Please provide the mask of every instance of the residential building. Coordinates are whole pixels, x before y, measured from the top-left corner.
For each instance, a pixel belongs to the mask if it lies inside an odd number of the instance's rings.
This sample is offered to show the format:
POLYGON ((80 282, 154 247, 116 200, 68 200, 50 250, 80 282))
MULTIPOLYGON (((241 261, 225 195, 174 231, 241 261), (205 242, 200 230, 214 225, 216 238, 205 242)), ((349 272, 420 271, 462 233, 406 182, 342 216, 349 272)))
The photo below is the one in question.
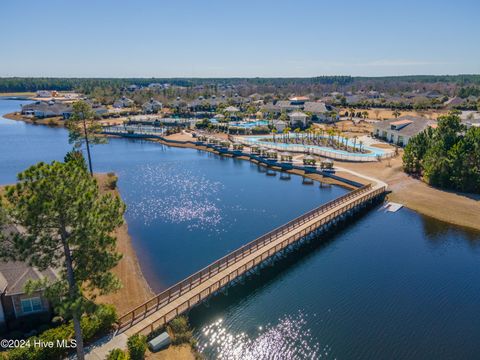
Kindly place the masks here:
MULTIPOLYGON (((25 293, 25 286, 28 281, 35 281, 47 279, 49 281, 55 281, 59 279, 57 272, 51 268, 41 271, 34 267, 30 266, 25 262, 17 261, 0 261, 0 328, 4 330, 14 326, 15 323, 23 322, 27 324, 35 317, 43 315, 49 316, 51 312, 51 306, 41 290, 30 293, 25 293)), ((2 233, 9 235, 17 231, 15 227, 11 226, 1 229, 2 233)))
POLYGON ((436 121, 431 120, 421 117, 403 116, 396 119, 392 119, 376 122, 374 125, 373 135, 394 144, 401 146, 406 146, 412 137, 423 131, 429 127, 436 127, 436 121))
POLYGON ((134 101, 124 96, 122 96, 122 97, 114 102, 113 107, 116 108, 126 108, 131 107, 134 105, 134 101))
POLYGON ((46 90, 39 90, 36 92, 36 96, 40 98, 48 98, 52 97, 52 93, 50 91, 46 90))
POLYGON ((150 100, 142 105, 143 112, 146 113, 156 113, 161 110, 163 106, 162 103, 152 98, 150 100))
POLYGON ((43 101, 39 101, 29 104, 23 105, 21 111, 22 115, 27 115, 34 116, 38 118, 42 118, 59 116, 63 116, 64 118, 68 118, 72 111, 72 107, 70 105, 60 102, 56 102, 52 100, 47 102, 43 101))

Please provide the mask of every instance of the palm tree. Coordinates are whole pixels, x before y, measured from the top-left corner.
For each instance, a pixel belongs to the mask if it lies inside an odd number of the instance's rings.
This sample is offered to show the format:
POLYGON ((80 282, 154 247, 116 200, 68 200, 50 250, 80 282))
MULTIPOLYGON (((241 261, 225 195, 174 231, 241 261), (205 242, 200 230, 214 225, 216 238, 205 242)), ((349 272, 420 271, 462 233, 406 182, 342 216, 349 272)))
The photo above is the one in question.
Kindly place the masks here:
POLYGON ((273 128, 275 129, 272 129, 273 139, 274 144, 276 141, 275 134, 277 133, 277 129, 273 128))
POLYGON ((359 141, 359 148, 360 152, 362 152, 362 148, 364 143, 362 142, 364 141, 359 141))
POLYGON ((393 116, 396 118, 398 118, 401 114, 398 109, 395 109, 393 113, 393 116))
POLYGON ((284 138, 284 142, 286 142, 287 136, 288 132, 289 134, 290 129, 289 127, 285 127, 283 130, 284 138))
POLYGON ((301 129, 297 127, 297 129, 296 127, 294 131, 296 138, 297 141, 299 138, 299 134, 301 130, 299 130, 301 129))
POLYGON ((354 139, 353 152, 355 152, 356 148, 356 142, 358 138, 359 137, 355 135, 353 138, 354 139))
POLYGON ((355 109, 351 108, 349 110, 350 120, 352 120, 355 114, 355 109))
POLYGON ((327 129, 327 133, 329 138, 329 141, 332 146, 333 143, 333 138, 335 134, 335 130, 332 129, 332 128, 328 128, 330 129, 327 129))

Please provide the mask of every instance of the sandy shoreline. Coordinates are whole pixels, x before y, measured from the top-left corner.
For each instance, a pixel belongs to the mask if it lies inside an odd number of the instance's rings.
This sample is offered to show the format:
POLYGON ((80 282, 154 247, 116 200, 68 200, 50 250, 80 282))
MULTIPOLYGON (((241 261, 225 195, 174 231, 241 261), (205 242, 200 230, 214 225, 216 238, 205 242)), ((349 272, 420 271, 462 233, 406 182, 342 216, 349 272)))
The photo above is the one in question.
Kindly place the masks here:
MULTIPOLYGON (((128 231, 128 225, 126 221, 114 232, 117 239, 117 249, 123 256, 118 265, 113 269, 113 273, 119 278, 122 284, 122 288, 116 292, 108 295, 99 297, 98 300, 100 302, 113 304, 116 308, 119 315, 123 314, 143 303, 147 301, 155 295, 151 289, 143 275, 139 262, 128 231)), ((94 175, 98 181, 100 190, 105 193, 111 193, 120 197, 120 195, 117 189, 111 190, 106 187, 107 174, 98 173, 94 175)))
POLYGON ((337 162, 339 166, 370 176, 380 179, 386 182, 391 192, 388 196, 389 200, 400 203, 409 208, 417 212, 448 223, 480 231, 480 195, 470 194, 464 194, 442 190, 432 187, 418 179, 413 178, 402 171, 402 150, 398 156, 390 160, 384 160, 377 162, 363 164, 359 163, 337 162))
MULTIPOLYGON (((402 171, 402 150, 399 154, 396 158, 379 162, 358 163, 337 161, 335 163, 343 168, 354 171, 364 175, 373 177, 388 183, 390 192, 389 197, 390 201, 398 202, 411 209, 425 215, 448 223, 473 229, 480 231, 480 195, 463 194, 437 189, 432 187, 417 179, 412 178, 402 171)), ((287 172, 329 184, 333 184, 353 189, 353 187, 345 183, 315 174, 306 174, 301 171, 294 170, 287 172)), ((151 139, 151 141, 175 147, 191 148, 218 154, 218 152, 204 146, 197 146, 193 144, 177 144, 165 142, 157 139, 151 139)), ((364 179, 345 172, 339 171, 338 175, 349 180, 365 183, 364 179)), ((171 140, 184 141, 193 140, 190 136, 185 134, 175 134, 166 137, 171 140)), ((5 118, 33 123, 30 119, 26 119, 16 113, 4 114, 5 118)), ((214 135, 227 139, 227 134, 220 133, 214 135)), ((36 124, 48 125, 46 121, 36 124)), ((238 159, 249 160, 251 159, 240 157, 238 159)))

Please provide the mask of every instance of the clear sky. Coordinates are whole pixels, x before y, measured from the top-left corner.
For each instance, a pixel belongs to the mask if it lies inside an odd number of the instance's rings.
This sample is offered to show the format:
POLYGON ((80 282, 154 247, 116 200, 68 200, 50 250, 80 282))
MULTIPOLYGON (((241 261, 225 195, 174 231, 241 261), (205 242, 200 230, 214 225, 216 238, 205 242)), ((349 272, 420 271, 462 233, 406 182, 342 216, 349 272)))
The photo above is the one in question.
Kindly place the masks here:
POLYGON ((157 77, 229 77, 236 76, 261 77, 280 76, 355 75, 376 76, 387 75, 480 73, 480 0, 297 0, 293 1, 249 0, 130 0, 6 0, 0 2, 0 76, 157 77))

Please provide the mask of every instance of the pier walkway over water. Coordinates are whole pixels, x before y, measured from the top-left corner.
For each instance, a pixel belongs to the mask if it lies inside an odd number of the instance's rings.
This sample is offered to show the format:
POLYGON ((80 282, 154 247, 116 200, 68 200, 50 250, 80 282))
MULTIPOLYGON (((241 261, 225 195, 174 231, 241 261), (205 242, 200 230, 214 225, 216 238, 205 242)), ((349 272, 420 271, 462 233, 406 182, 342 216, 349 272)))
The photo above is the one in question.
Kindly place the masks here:
POLYGON ((147 334, 163 326, 177 316, 187 311, 220 290, 231 284, 267 260, 272 259, 292 245, 317 234, 350 215, 382 195, 386 190, 383 184, 365 186, 351 192, 308 212, 301 216, 279 227, 234 251, 194 274, 176 284, 119 318, 119 332, 124 333, 129 336, 136 333, 147 334))

